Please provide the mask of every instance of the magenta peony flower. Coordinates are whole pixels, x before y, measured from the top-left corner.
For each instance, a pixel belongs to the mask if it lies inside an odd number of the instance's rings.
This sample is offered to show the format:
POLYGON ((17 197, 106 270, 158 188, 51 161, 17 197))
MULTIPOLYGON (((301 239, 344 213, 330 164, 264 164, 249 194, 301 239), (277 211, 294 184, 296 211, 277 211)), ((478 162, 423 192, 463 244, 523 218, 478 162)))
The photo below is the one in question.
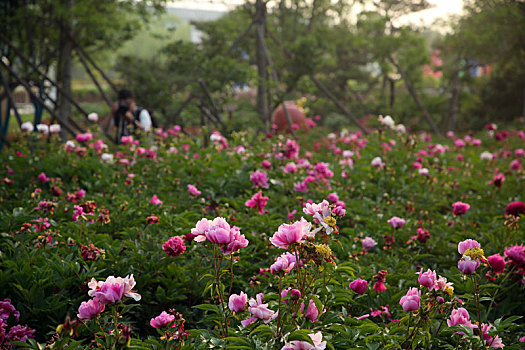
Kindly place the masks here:
POLYGON ((269 199, 270 198, 262 196, 262 191, 260 191, 253 195, 251 199, 245 202, 246 207, 252 207, 256 209, 257 209, 259 214, 264 214, 265 210, 264 209, 269 199))
POLYGON ((403 227, 406 222, 405 220, 396 216, 393 217, 387 221, 394 229, 401 228, 403 227))
POLYGON ((410 288, 405 296, 402 297, 399 302, 405 312, 416 311, 420 308, 420 303, 421 291, 420 291, 416 288, 410 288))
POLYGON ((418 281, 420 285, 426 287, 431 291, 435 288, 436 284, 436 272, 429 269, 425 272, 423 274, 423 269, 422 267, 419 273, 418 271, 419 276, 418 281))
POLYGON ((367 281, 359 278, 353 281, 349 284, 349 288, 358 294, 361 295, 365 293, 367 288, 367 281))
POLYGON ((94 136, 90 133, 84 133, 80 134, 77 134, 76 137, 77 141, 81 142, 85 142, 90 141, 93 137, 94 136))
MULTIPOLYGON (((167 313, 166 311, 162 311, 160 315, 150 320, 150 325, 155 328, 162 328, 168 326, 175 318, 175 316, 167 313)), ((172 323, 171 327, 175 327, 177 325, 173 324, 172 323)))
POLYGON ((47 175, 43 172, 41 172, 38 176, 37 178, 43 183, 45 183, 51 180, 46 176, 47 175))
POLYGON ((335 215, 340 216, 345 216, 346 212, 346 211, 343 206, 337 205, 336 207, 332 209, 332 213, 335 215))
POLYGON ((149 203, 150 203, 156 206, 162 205, 164 203, 156 196, 158 195, 152 195, 154 196, 150 199, 149 203))
POLYGON ((199 196, 201 193, 194 185, 188 184, 187 187, 190 195, 193 196, 199 196))
POLYGON ((452 204, 453 208, 453 214, 457 216, 465 214, 468 210, 469 210, 470 206, 469 204, 460 202, 459 201, 452 204))
POLYGON ((301 295, 300 291, 296 289, 292 289, 290 286, 289 288, 282 290, 281 295, 282 298, 284 298, 284 301, 286 305, 288 305, 290 300, 293 303, 300 299, 301 295))
POLYGON ((165 242, 162 246, 163 249, 169 256, 176 257, 182 254, 186 249, 186 247, 182 238, 177 236, 176 236, 169 238, 169 240, 165 242))
MULTIPOLYGON (((448 326, 451 327, 456 326, 462 324, 466 325, 472 329, 478 328, 478 326, 471 323, 470 318, 470 317, 467 310, 463 308, 459 308, 454 310, 453 310, 449 318, 447 321, 448 326)), ((457 332, 453 334, 459 334, 464 335, 464 333, 462 332, 457 332)))
POLYGON ((37 331, 25 325, 17 325, 12 327, 11 328, 6 337, 9 341, 19 341, 24 342, 29 338, 33 338, 33 334, 37 331))
POLYGON ((239 312, 243 310, 248 301, 248 299, 247 294, 241 291, 240 295, 234 294, 230 296, 228 305, 230 310, 233 312, 239 312))
POLYGON ((468 249, 472 249, 479 248, 481 247, 479 243, 477 241, 470 239, 466 239, 468 240, 463 241, 458 244, 458 250, 459 254, 463 255, 468 249))
POLYGON ((525 203, 524 203, 520 201, 515 201, 517 202, 512 202, 508 204, 506 209, 505 211, 505 215, 521 216, 519 215, 521 214, 525 214, 525 203))
MULTIPOLYGON (((317 322, 318 321, 319 311, 316 306, 313 300, 311 299, 310 298, 308 307, 304 315, 307 319, 313 323, 317 322)), ((301 307, 301 311, 305 310, 304 309, 304 302, 301 307)))
POLYGON ((17 323, 19 320, 20 314, 11 303, 11 299, 7 298, 2 301, 0 301, 0 320, 2 320, 7 321, 11 313, 15 316, 17 323))
POLYGON ((264 302, 264 297, 263 293, 258 293, 255 299, 250 299, 249 303, 248 310, 253 316, 245 320, 241 321, 242 327, 246 327, 250 324, 259 319, 264 321, 264 323, 268 323, 277 317, 277 314, 272 310, 268 309, 268 304, 264 302))
POLYGON ((365 237, 362 241, 362 247, 364 251, 368 251, 373 249, 377 244, 377 242, 373 239, 370 237, 365 237))
POLYGON ((271 274, 277 274, 282 271, 286 274, 290 272, 295 266, 296 262, 296 258, 292 254, 287 252, 276 259, 275 263, 271 265, 270 270, 271 274))
POLYGON ((257 170, 250 175, 250 181, 253 183, 254 187, 267 188, 269 187, 267 173, 263 171, 257 170))
POLYGON ((217 244, 227 244, 231 242, 233 238, 232 235, 230 227, 229 228, 229 224, 228 227, 212 226, 206 233, 206 239, 211 242, 217 244))
POLYGON ((513 245, 505 248, 504 254, 507 257, 515 264, 523 268, 525 268, 525 247, 522 243, 521 245, 513 245))
POLYGON ((377 283, 376 281, 373 287, 374 291, 378 292, 379 293, 386 291, 387 288, 386 287, 383 282, 379 281, 377 283))
POLYGON ((105 305, 99 301, 99 299, 95 297, 95 298, 90 300, 86 302, 82 302, 78 310, 78 312, 77 317, 82 320, 85 321, 91 320, 93 318, 104 311, 105 307, 105 305))
POLYGON ((491 268, 494 273, 500 273, 504 271, 506 263, 504 259, 501 255, 497 254, 495 254, 488 257, 487 256, 487 260, 491 268))
POLYGON ((510 163, 510 166, 511 170, 517 171, 521 170, 522 166, 520 161, 517 158, 510 163))
POLYGON ((503 173, 499 173, 495 175, 492 181, 489 182, 489 184, 492 184, 498 188, 501 188, 504 181, 506 180, 504 175, 503 173))

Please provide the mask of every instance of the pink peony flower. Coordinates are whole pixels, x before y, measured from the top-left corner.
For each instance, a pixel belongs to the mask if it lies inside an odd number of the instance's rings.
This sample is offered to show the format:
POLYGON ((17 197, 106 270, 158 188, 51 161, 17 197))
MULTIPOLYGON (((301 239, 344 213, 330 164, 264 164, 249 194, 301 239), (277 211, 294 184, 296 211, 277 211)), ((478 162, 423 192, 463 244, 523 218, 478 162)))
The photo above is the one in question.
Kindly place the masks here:
POLYGON ((521 245, 513 245, 505 248, 504 254, 507 257, 511 260, 511 262, 523 268, 525 268, 525 247, 522 243, 521 245))
POLYGON ((158 195, 152 195, 154 196, 150 199, 149 203, 154 204, 152 205, 159 206, 163 204, 163 202, 156 196, 158 195))
POLYGON ((520 201, 515 201, 517 202, 512 202, 508 204, 506 209, 505 211, 505 215, 521 216, 519 215, 521 214, 525 214, 525 203, 524 203, 520 201))
POLYGON ((403 227, 406 222, 405 220, 396 216, 393 217, 387 221, 394 229, 401 228, 403 227))
POLYGON ((287 252, 276 259, 275 263, 271 265, 270 270, 271 274, 277 274, 282 271, 286 274, 290 272, 295 266, 296 262, 296 257, 292 254, 288 252, 287 252))
POLYGON ((257 170, 250 175, 250 181, 253 183, 254 187, 267 188, 269 187, 267 173, 263 171, 257 170))
POLYGON ((431 237, 432 236, 428 231, 421 228, 418 228, 417 231, 417 236, 412 236, 411 239, 416 239, 420 242, 422 243, 426 243, 431 237))
MULTIPOLYGON (((158 316, 150 320, 150 325, 155 328, 162 328, 168 326, 175 318, 175 316, 167 313, 166 311, 162 311, 162 313, 158 316)), ((172 323, 171 327, 175 327, 177 325, 173 324, 172 323)))
POLYGON ((230 231, 231 235, 231 241, 226 245, 221 245, 220 249, 223 253, 223 254, 227 255, 235 252, 241 249, 241 248, 245 248, 249 243, 249 242, 245 237, 244 235, 240 234, 240 231, 238 227, 234 226, 233 226, 230 231))
POLYGON ((288 305, 290 300, 293 304, 294 303, 300 299, 301 295, 300 291, 296 289, 292 289, 290 286, 289 288, 282 290, 281 295, 282 298, 284 298, 284 301, 286 305, 288 305))
POLYGON ((97 297, 100 302, 104 304, 109 304, 121 300, 123 296, 126 296, 132 298, 137 301, 142 298, 139 294, 132 291, 133 287, 137 284, 132 274, 124 278, 111 276, 107 277, 106 281, 97 281, 93 278, 88 284, 89 289, 88 296, 97 297))
POLYGON ((297 167, 295 163, 291 162, 290 162, 286 164, 283 170, 285 174, 292 173, 296 173, 297 171, 297 167))
POLYGON ((264 214, 265 210, 264 209, 268 202, 269 198, 262 195, 262 191, 260 191, 253 195, 251 199, 246 201, 245 204, 248 207, 252 207, 256 209, 257 209, 259 214, 264 214))
POLYGON ((504 181, 506 180, 504 175, 503 173, 499 173, 495 175, 492 181, 489 182, 489 184, 492 184, 498 188, 501 188, 504 181))
POLYGON ((469 257, 465 256, 460 260, 458 262, 458 269, 464 274, 473 274, 475 271, 480 265, 480 263, 478 259, 470 259, 469 257))
POLYGON ((327 197, 328 201, 332 203, 335 203, 339 201, 339 198, 337 194, 335 193, 330 193, 327 197))
POLYGON ((370 237, 365 237, 362 241, 362 247, 364 251, 368 251, 373 249, 377 244, 377 242, 373 239, 370 237))
POLYGON ((460 201, 453 203, 452 208, 453 206, 453 214, 457 216, 465 214, 469 209, 470 208, 470 204, 459 202, 460 201))
POLYGON ((77 134, 76 137, 77 141, 81 142, 85 142, 90 141, 93 137, 94 136, 90 133, 80 133, 82 134, 77 134))
POLYGON ((271 162, 267 161, 269 160, 264 160, 261 162, 261 166, 265 169, 271 169, 271 162))
MULTIPOLYGON (((313 300, 311 299, 310 298, 308 307, 304 315, 307 319, 313 323, 314 323, 318 321, 319 311, 316 306, 313 300)), ((301 311, 305 310, 304 309, 304 303, 301 307, 301 311)))
POLYGON ((418 283, 419 281, 420 285, 426 287, 431 291, 435 288, 436 284, 436 272, 429 269, 428 270, 428 271, 423 273, 423 268, 421 268, 420 272, 416 274, 419 274, 418 283))
POLYGON ((271 239, 270 237, 270 242, 275 246, 282 249, 287 249, 291 245, 303 241, 307 237, 311 236, 311 224, 307 222, 304 218, 300 218, 302 219, 292 224, 284 224, 280 225, 277 232, 276 231, 271 239))
POLYGON ((314 334, 307 335, 312 339, 313 345, 309 342, 305 341, 300 341, 296 340, 285 344, 280 350, 324 350, 326 347, 326 341, 322 341, 322 334, 323 333, 319 332, 314 334))
POLYGON ((456 139, 454 142, 454 146, 458 148, 462 148, 465 147, 465 143, 464 141, 460 139, 456 139))
POLYGON ((99 301, 99 299, 95 297, 95 298, 90 300, 86 302, 82 302, 78 310, 78 312, 77 317, 82 320, 85 321, 91 320, 93 318, 104 311, 105 307, 105 305, 99 301))
POLYGON ((46 182, 50 181, 50 177, 49 179, 44 172, 42 172, 38 175, 38 179, 43 183, 47 183, 46 182))
MULTIPOLYGON (((463 308, 459 308, 454 310, 453 310, 449 318, 447 321, 448 326, 451 327, 456 326, 462 324, 466 325, 472 329, 478 328, 478 326, 471 323, 470 318, 470 317, 467 310, 463 308)), ((453 334, 459 334, 464 335, 464 333, 462 332, 457 332, 453 334)))
POLYGON ((263 293, 258 293, 255 299, 250 299, 249 303, 248 310, 253 316, 245 320, 241 321, 242 327, 246 327, 250 324, 259 319, 264 321, 264 323, 268 323, 277 317, 277 314, 272 310, 268 309, 268 304, 264 302, 264 297, 263 293))
POLYGON ((511 170, 517 171, 521 170, 522 166, 519 160, 517 158, 510 163, 510 166, 511 170))
POLYGON ((199 196, 201 193, 194 185, 188 184, 187 187, 190 195, 195 196, 199 196))
POLYGON ((376 168, 383 168, 385 165, 380 157, 376 157, 371 161, 370 165, 376 168))
POLYGON ((401 298, 399 302, 405 312, 415 311, 419 310, 420 306, 420 302, 421 292, 416 288, 410 288, 406 295, 401 298))
POLYGON ((365 293, 367 288, 367 281, 359 278, 353 281, 349 284, 349 288, 358 294, 361 295, 365 293))
POLYGON ((466 239, 468 240, 463 241, 458 244, 458 250, 459 254, 463 255, 468 249, 472 249, 479 248, 481 247, 479 243, 477 241, 470 239, 466 239))
POLYGON ((163 249, 169 256, 176 257, 182 254, 186 249, 186 247, 182 238, 177 236, 176 236, 169 238, 169 240, 165 242, 164 243, 162 247, 163 249))
POLYGON ((493 254, 495 255, 487 256, 487 260, 491 268, 494 273, 500 273, 504 271, 506 263, 504 259, 501 255, 497 254, 493 254))
POLYGON ((483 340, 484 340, 487 347, 496 348, 503 348, 504 344, 502 343, 502 339, 497 335, 496 334, 493 338, 492 336, 488 334, 489 330, 493 327, 489 324, 483 324, 481 325, 483 340))
POLYGON ((248 301, 248 299, 247 294, 241 291, 240 295, 233 294, 230 296, 228 305, 230 310, 233 312, 239 312, 243 310, 248 301))

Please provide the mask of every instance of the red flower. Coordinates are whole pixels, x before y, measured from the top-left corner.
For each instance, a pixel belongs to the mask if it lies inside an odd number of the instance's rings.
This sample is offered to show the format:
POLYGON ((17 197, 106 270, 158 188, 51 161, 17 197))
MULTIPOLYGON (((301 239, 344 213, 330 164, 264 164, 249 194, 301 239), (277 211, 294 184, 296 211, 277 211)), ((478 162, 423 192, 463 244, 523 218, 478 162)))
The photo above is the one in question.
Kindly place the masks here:
POLYGON ((524 203, 520 201, 515 201, 517 202, 513 202, 509 203, 505 211, 505 215, 508 215, 519 216, 519 214, 525 214, 525 205, 524 203))

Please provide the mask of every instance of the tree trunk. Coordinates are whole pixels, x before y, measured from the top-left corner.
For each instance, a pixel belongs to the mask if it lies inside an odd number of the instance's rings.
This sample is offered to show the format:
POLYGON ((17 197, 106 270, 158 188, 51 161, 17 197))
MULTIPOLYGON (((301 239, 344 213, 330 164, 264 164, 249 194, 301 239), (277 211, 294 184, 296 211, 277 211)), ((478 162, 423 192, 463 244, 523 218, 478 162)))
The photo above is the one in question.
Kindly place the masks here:
POLYGON ((448 131, 455 131, 456 122, 456 118, 459 108, 459 94, 460 90, 459 81, 459 67, 460 59, 461 58, 457 57, 454 62, 454 70, 452 80, 452 94, 450 102, 449 110, 448 131))
MULTIPOLYGON (((67 95, 71 96, 72 68, 73 42, 69 39, 72 36, 70 23, 64 23, 61 29, 60 34, 59 56, 58 60, 57 83, 67 95)), ((61 120, 71 120, 72 106, 70 101, 59 94, 58 99, 58 114, 61 120)), ((67 3, 68 8, 72 8, 73 4, 73 0, 68 0, 67 3)))
POLYGON ((255 23, 256 37, 256 53, 258 73, 259 78, 258 81, 257 106, 258 110, 261 115, 265 128, 265 133, 270 132, 270 120, 268 102, 267 83, 268 77, 267 64, 268 64, 264 50, 264 45, 266 13, 266 3, 262 0, 256 0, 256 11, 254 23, 255 23))

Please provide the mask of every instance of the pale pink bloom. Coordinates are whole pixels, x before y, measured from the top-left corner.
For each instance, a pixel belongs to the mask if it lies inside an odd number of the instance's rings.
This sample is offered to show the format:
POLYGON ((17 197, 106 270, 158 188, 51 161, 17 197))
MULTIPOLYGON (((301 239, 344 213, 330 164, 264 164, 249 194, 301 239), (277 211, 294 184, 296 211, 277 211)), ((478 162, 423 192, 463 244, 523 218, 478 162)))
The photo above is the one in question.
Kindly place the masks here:
POLYGON ((199 196, 201 193, 194 185, 188 184, 187 187, 190 195, 195 196, 199 196))
POLYGON ((248 207, 252 207, 256 209, 257 209, 259 214, 264 214, 265 210, 264 209, 269 199, 269 198, 262 195, 262 191, 260 191, 253 195, 251 199, 246 201, 245 204, 248 207))
POLYGON ((286 274, 290 272, 295 266, 296 262, 296 257, 292 254, 287 252, 276 259, 275 263, 271 265, 270 270, 271 274, 277 274, 282 271, 286 274))
POLYGON ((420 308, 420 303, 421 291, 420 291, 416 288, 410 288, 406 295, 401 298, 399 302, 405 312, 416 311, 420 308))
POLYGON ((86 302, 82 302, 78 310, 78 312, 77 317, 82 320, 86 321, 90 320, 105 310, 105 305, 98 300, 99 299, 95 297, 95 298, 90 300, 86 302))
POLYGON ((446 136, 450 138, 453 138, 454 136, 454 132, 452 131, 447 131, 446 136))
POLYGON ((226 255, 233 253, 245 247, 249 244, 249 242, 245 237, 245 235, 240 234, 240 231, 238 227, 234 226, 233 226, 230 231, 231 236, 231 240, 229 243, 220 246, 221 251, 226 255))
POLYGON ((463 241, 458 244, 458 250, 459 254, 463 255, 468 249, 473 248, 471 249, 479 248, 481 247, 479 243, 477 241, 470 239, 468 239, 463 241))
POLYGON ((420 168, 418 171, 419 174, 423 176, 429 176, 429 170, 426 168, 420 168))
POLYGON ((291 162, 290 162, 286 164, 283 170, 284 172, 288 174, 289 173, 293 173, 297 172, 297 167, 295 163, 291 162))
POLYGON ((519 148, 521 149, 516 149, 514 152, 515 156, 520 157, 524 157, 525 155, 525 149, 519 148))
POLYGON ((453 214, 457 216, 465 214, 468 210, 469 210, 470 206, 469 204, 460 202, 459 201, 452 204, 453 210, 453 214))
MULTIPOLYGON (((175 316, 167 313, 166 311, 162 311, 162 313, 158 316, 150 320, 150 325, 155 328, 162 328, 168 326, 175 318, 175 316)), ((177 325, 173 324, 172 323, 171 327, 175 327, 177 325)))
POLYGON ((88 120, 92 122, 97 122, 99 118, 97 113, 89 113, 88 116, 88 120))
POLYGON ((61 125, 59 124, 53 124, 49 126, 49 131, 51 134, 55 134, 60 133, 61 129, 61 125))
POLYGON ((37 124, 36 128, 37 128, 38 131, 44 134, 48 134, 49 132, 49 126, 46 124, 37 124))
POLYGON ((254 187, 268 188, 269 187, 267 173, 263 171, 257 170, 250 175, 250 181, 253 183, 254 187))
POLYGON ((439 276, 436 281, 435 289, 436 289, 446 293, 447 289, 452 289, 453 291, 453 286, 452 288, 453 283, 451 282, 447 282, 447 280, 445 277, 439 276))
POLYGON ((326 347, 326 341, 322 341, 322 334, 323 333, 319 332, 314 334, 309 334, 309 337, 312 339, 313 345, 306 341, 292 341, 285 344, 281 350, 324 350, 326 347))
POLYGON ((376 157, 371 161, 371 165, 374 167, 378 168, 382 168, 384 167, 384 163, 383 163, 381 158, 380 157, 376 157))
POLYGON ((329 207, 329 203, 327 200, 323 200, 322 202, 318 204, 312 203, 306 203, 304 209, 303 207, 303 212, 308 215, 312 215, 315 216, 315 214, 320 214, 322 218, 323 221, 325 217, 331 216, 331 212, 329 207))
POLYGON ((294 191, 298 192, 307 193, 309 190, 306 182, 302 181, 303 182, 298 182, 294 183, 294 191))
POLYGON ((485 151, 481 153, 480 158, 483 160, 489 161, 493 159, 493 154, 489 152, 485 151))
POLYGON ((482 142, 480 139, 478 139, 474 138, 473 140, 472 138, 472 144, 475 146, 481 146, 482 142))
POLYGON ((455 147, 460 148, 461 148, 465 147, 465 143, 464 141, 460 139, 456 139, 454 142, 455 147))
POLYGON ((394 229, 401 228, 403 227, 406 222, 405 220, 396 216, 393 217, 387 221, 394 229))
POLYGON ((239 312, 243 310, 248 300, 247 294, 241 291, 240 295, 233 294, 230 296, 228 305, 230 310, 233 312, 239 312))
POLYGON ((262 292, 256 295, 256 299, 250 298, 248 310, 253 316, 245 320, 241 321, 242 327, 246 327, 250 324, 259 319, 264 321, 264 323, 268 323, 277 317, 277 313, 272 310, 268 309, 268 304, 264 302, 264 296, 262 292))
POLYGON ((32 123, 28 121, 21 124, 21 130, 27 132, 32 132, 34 129, 34 127, 32 123))
MULTIPOLYGON (((191 229, 191 235, 195 241, 200 242, 202 242, 206 240, 206 233, 213 224, 213 222, 212 221, 205 218, 203 218, 197 222, 196 227, 191 229)), ((217 219, 221 219, 225 221, 223 218, 217 218, 213 220, 215 221, 217 219)))
POLYGON ((150 203, 156 206, 162 205, 164 203, 156 196, 158 195, 153 195, 149 202, 150 203))
POLYGON ((373 239, 370 237, 365 237, 362 241, 362 246, 364 251, 368 251, 373 249, 377 244, 377 242, 373 239))
POLYGON ((436 276, 436 272, 429 269, 425 272, 423 274, 423 268, 421 268, 420 272, 416 273, 419 275, 418 281, 422 287, 423 286, 429 288, 429 291, 432 291, 436 286, 437 277, 436 276))

